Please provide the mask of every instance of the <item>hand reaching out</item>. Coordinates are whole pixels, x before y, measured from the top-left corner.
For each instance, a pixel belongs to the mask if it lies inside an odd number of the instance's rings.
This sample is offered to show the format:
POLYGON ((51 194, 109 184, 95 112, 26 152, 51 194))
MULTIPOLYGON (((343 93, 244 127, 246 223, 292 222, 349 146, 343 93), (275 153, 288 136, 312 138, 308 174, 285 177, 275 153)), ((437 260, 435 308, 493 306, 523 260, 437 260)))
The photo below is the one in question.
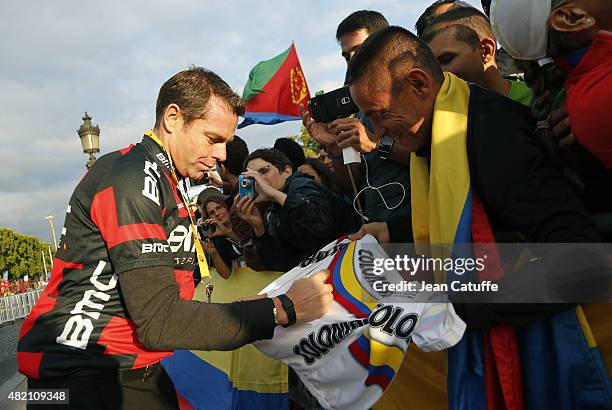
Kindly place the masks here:
POLYGON ((215 226, 215 231, 210 235, 211 239, 213 237, 231 237, 233 232, 232 229, 231 224, 230 226, 226 226, 222 224, 215 219, 210 218, 205 220, 205 223, 215 226))
POLYGON ((362 122, 357 118, 342 118, 334 121, 329 125, 330 129, 337 134, 338 148, 343 149, 348 147, 352 147, 362 153, 369 153, 376 149, 375 136, 369 132, 362 122))
POLYGON ((286 195, 280 191, 274 188, 257 172, 247 168, 247 171, 242 173, 243 176, 253 178, 255 182, 255 189, 258 194, 257 198, 255 200, 256 203, 268 201, 273 201, 282 204, 284 203, 284 198, 286 195))
POLYGON ((256 236, 260 237, 264 235, 265 229, 262 216, 261 214, 255 205, 255 201, 250 197, 245 197, 241 198, 237 195, 234 200, 234 202, 236 205, 236 210, 239 217, 248 223, 252 226, 255 232, 256 236))
POLYGON ((328 152, 332 152, 337 151, 337 140, 336 133, 331 130, 329 124, 319 123, 315 121, 307 110, 300 104, 300 111, 302 118, 302 123, 311 137, 321 144, 327 147, 328 152))

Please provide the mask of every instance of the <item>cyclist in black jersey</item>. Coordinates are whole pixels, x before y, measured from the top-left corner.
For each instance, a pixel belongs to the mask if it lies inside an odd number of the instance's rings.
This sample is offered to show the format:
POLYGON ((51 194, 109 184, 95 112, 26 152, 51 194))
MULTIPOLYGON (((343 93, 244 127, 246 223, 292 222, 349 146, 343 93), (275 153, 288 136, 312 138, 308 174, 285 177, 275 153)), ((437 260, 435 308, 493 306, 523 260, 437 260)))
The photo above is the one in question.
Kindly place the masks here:
POLYGON ((197 180, 226 157, 225 145, 234 135, 238 115, 242 114, 243 102, 219 76, 205 69, 195 67, 176 74, 163 85, 158 96, 155 125, 139 143, 101 157, 81 181, 70 198, 63 231, 50 282, 21 328, 18 349, 19 370, 27 376, 29 389, 69 389, 70 406, 78 408, 177 408, 177 400, 172 384, 158 362, 176 349, 231 350, 256 340, 271 338, 277 324, 287 325, 323 316, 331 301, 331 286, 324 283, 329 272, 322 272, 295 285, 284 298, 256 297, 252 300, 225 304, 202 303, 191 300, 194 292, 193 271, 199 264, 204 278, 209 268, 199 260, 199 242, 192 224, 182 178, 197 180))

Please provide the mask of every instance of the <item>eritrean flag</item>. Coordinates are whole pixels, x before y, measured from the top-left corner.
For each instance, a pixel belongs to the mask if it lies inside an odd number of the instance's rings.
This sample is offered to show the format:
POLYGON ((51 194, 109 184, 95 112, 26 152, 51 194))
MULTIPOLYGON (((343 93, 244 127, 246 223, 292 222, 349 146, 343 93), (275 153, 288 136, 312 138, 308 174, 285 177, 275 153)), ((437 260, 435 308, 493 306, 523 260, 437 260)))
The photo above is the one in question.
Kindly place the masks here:
POLYGON ((299 105, 306 104, 310 97, 308 87, 298 59, 294 43, 288 49, 274 58, 258 63, 251 71, 242 96, 247 102, 243 121, 237 128, 241 128, 253 124, 274 124, 286 121, 301 120, 299 105))

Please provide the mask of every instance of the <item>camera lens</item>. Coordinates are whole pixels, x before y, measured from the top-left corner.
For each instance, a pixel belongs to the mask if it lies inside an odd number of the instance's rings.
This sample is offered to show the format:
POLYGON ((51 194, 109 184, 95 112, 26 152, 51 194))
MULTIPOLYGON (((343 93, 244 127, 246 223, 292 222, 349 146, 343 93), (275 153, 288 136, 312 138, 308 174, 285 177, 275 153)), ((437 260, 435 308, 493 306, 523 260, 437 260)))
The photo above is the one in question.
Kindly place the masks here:
POLYGON ((250 185, 250 180, 246 179, 243 179, 241 182, 243 188, 248 188, 250 185))

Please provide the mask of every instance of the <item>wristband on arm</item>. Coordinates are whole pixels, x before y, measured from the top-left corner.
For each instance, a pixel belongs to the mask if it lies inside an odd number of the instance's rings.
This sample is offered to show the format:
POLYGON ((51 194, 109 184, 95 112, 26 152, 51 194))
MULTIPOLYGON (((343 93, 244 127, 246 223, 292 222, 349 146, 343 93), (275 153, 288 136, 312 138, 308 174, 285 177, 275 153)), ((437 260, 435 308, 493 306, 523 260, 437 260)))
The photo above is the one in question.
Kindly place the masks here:
POLYGON ((295 324, 297 319, 295 309, 293 303, 290 298, 285 295, 286 294, 282 294, 277 296, 287 314, 288 320, 288 324, 282 326, 286 328, 294 324, 295 324))

